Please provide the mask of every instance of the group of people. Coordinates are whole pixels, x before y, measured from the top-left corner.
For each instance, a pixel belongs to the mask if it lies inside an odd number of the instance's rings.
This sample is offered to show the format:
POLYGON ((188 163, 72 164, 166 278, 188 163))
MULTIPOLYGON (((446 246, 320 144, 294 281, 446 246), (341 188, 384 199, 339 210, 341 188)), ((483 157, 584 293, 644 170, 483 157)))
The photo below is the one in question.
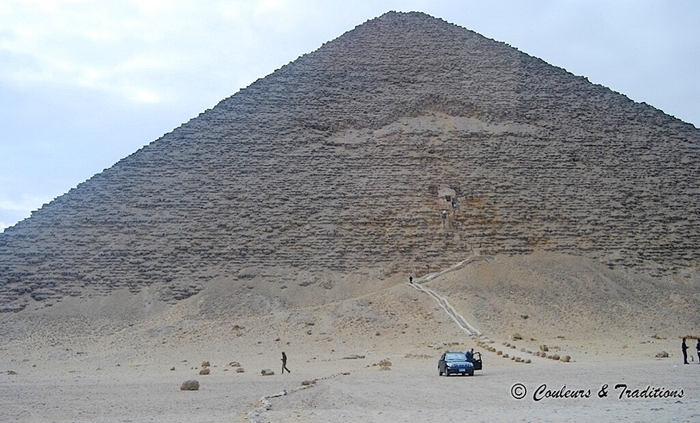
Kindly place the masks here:
MULTIPOLYGON (((683 338, 681 347, 684 361, 684 364, 688 364, 687 357, 688 359, 687 351, 689 347, 687 346, 686 342, 686 338, 683 338)), ((700 362, 700 339, 698 339, 697 342, 696 347, 696 351, 698 356, 699 364, 700 362)))
MULTIPOLYGON (((446 226, 448 215, 448 211, 444 209, 443 209, 441 213, 441 218, 443 226, 446 226)), ((454 214, 455 216, 458 209, 458 204, 456 200, 452 200, 451 203, 452 208, 453 212, 453 216, 454 214)))

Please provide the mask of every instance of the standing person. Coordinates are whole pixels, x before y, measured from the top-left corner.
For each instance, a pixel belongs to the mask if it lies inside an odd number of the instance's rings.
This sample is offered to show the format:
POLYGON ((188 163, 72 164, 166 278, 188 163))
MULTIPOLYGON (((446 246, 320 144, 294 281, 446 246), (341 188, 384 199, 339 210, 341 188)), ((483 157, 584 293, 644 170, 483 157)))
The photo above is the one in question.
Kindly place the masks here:
POLYGON ((684 364, 688 364, 687 359, 687 351, 688 347, 686 344, 686 338, 683 338, 681 347, 684 360, 684 364))
POLYGON ((441 216, 443 227, 445 226, 447 217, 448 216, 448 212, 445 210, 443 210, 441 214, 441 216))
POLYGON ((474 354, 473 349, 473 348, 467 351, 466 351, 465 355, 468 362, 472 362, 474 354))
POLYGON ((699 361, 699 365, 700 363, 700 338, 698 338, 698 341, 696 345, 696 349, 699 361))
MULTIPOLYGON (((409 276, 409 283, 412 284, 413 284, 413 277, 411 276, 409 276)), ((700 349, 700 340, 699 342, 699 351, 700 349)))
POLYGON ((285 352, 282 352, 282 373, 283 375, 285 370, 289 373, 291 373, 291 371, 286 367, 287 359, 285 352))

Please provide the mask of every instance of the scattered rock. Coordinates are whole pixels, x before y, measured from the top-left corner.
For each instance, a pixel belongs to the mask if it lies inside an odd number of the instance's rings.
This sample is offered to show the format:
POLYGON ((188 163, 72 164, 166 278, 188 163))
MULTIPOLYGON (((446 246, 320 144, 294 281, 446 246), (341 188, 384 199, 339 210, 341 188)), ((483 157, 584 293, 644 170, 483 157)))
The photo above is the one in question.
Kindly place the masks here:
POLYGON ((424 354, 415 354, 409 353, 405 355, 405 358, 425 359, 433 358, 432 357, 432 356, 424 354))
POLYGON ((302 387, 303 386, 308 386, 316 383, 316 380, 305 380, 301 382, 302 387))
POLYGON ((243 373, 245 372, 244 368, 240 367, 236 369, 236 373, 243 373))
POLYGON ((540 351, 545 352, 549 351, 549 347, 548 349, 547 345, 540 345, 539 347, 540 351))
POLYGON ((571 358, 569 355, 566 355, 560 358, 562 359, 559 359, 563 362, 570 362, 571 358))
POLYGON ((512 340, 515 341, 522 340, 522 336, 518 333, 514 333, 512 336, 512 340))
POLYGON ((12 370, 8 370, 7 373, 9 375, 17 375, 18 373, 12 370))
POLYGON ((229 363, 229 366, 232 367, 241 367, 241 364, 240 363, 236 361, 233 361, 229 363))
POLYGON ((188 380, 184 382, 183 382, 180 388, 180 390, 186 390, 195 391, 199 389, 200 385, 198 381, 196 380, 188 380))
POLYGON ((343 359, 364 359, 365 357, 364 355, 354 354, 355 355, 351 355, 343 357, 343 359))
POLYGON ((270 369, 264 369, 261 371, 261 375, 264 376, 270 376, 276 374, 270 369))
POLYGON ((210 374, 210 370, 209 368, 205 368, 201 370, 200 370, 199 374, 202 375, 208 375, 210 374))
POLYGON ((175 371, 175 367, 173 367, 169 370, 174 371, 175 371))
POLYGON ((668 358, 669 356, 668 352, 662 351, 655 355, 656 358, 668 358))

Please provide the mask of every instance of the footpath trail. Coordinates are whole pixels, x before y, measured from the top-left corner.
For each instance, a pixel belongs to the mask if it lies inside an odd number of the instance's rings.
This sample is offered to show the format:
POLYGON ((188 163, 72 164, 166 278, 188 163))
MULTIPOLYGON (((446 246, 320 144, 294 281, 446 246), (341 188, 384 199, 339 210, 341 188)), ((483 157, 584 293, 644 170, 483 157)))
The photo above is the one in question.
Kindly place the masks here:
POLYGON ((449 302, 446 298, 438 294, 433 290, 425 287, 421 285, 447 273, 455 271, 475 262, 485 261, 488 262, 494 259, 492 256, 485 256, 475 255, 447 269, 415 279, 408 285, 415 289, 425 293, 432 297, 438 304, 457 325, 462 330, 473 339, 484 342, 490 341, 481 332, 464 318, 449 302))

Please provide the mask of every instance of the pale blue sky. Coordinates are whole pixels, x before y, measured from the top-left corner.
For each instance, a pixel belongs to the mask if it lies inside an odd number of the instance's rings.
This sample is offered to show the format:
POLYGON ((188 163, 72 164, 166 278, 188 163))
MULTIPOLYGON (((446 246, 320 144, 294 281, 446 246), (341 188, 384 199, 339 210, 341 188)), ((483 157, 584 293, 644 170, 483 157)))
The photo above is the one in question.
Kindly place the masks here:
POLYGON ((700 127, 700 4, 696 1, 596 1, 592 0, 550 1, 391 1, 249 0, 245 1, 85 0, 0 0, 0 229, 13 225, 43 205, 254 81, 362 23, 391 10, 422 11, 509 44, 529 54, 619 92, 700 127))

